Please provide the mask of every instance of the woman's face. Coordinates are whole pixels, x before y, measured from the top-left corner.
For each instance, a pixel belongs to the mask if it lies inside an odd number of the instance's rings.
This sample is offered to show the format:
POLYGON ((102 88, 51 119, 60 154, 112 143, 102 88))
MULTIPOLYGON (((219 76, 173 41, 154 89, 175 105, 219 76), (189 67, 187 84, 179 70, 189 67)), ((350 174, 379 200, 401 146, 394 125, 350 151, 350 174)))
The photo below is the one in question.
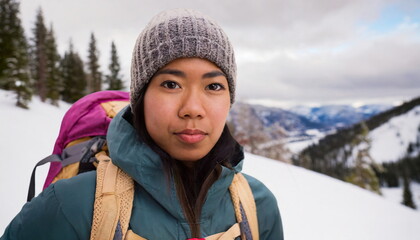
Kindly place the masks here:
POLYGON ((187 164, 198 160, 204 157, 215 145, 222 133, 230 107, 230 97, 227 79, 222 71, 214 64, 210 61, 198 58, 182 58, 173 61, 158 71, 151 80, 145 94, 144 101, 144 110, 146 129, 155 142, 173 158, 183 161, 187 164))

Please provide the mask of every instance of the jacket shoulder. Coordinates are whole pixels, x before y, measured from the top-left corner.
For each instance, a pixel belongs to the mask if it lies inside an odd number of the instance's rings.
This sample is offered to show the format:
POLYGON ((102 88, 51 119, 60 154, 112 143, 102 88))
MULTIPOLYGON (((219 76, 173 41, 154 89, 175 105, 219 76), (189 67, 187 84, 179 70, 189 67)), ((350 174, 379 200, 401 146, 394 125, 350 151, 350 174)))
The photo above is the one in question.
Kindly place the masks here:
POLYGON ((278 204, 276 198, 272 192, 259 180, 249 175, 242 173, 247 180, 249 184, 253 194, 256 205, 257 211, 258 222, 259 228, 260 240, 269 239, 276 239, 283 240, 283 231, 281 218, 279 209, 278 204))
POLYGON ((92 220, 96 188, 96 171, 90 171, 68 179, 61 180, 56 182, 54 187, 57 200, 60 202, 63 213, 74 228, 78 230, 82 236, 87 236, 89 239, 92 220))
POLYGON ((256 204, 261 203, 268 204, 269 207, 277 207, 277 202, 276 198, 272 192, 263 183, 257 179, 249 175, 242 173, 248 182, 249 185, 252 191, 256 204))
POLYGON ((95 191, 95 173, 85 173, 69 179, 61 180, 51 185, 40 194, 24 205, 22 209, 7 227, 1 239, 6 240, 11 239, 15 240, 24 239, 43 239, 47 240, 51 239, 89 239, 92 220, 93 202, 95 191))

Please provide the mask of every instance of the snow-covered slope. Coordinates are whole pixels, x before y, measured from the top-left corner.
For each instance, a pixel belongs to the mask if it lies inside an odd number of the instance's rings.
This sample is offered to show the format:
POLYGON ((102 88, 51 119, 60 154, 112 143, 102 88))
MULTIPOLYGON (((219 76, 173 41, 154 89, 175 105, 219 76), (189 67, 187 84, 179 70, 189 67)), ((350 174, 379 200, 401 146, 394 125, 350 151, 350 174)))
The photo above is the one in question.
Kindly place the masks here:
POLYGON ((397 239, 412 240, 419 239, 420 233, 420 213, 355 186, 305 169, 253 155, 247 154, 244 171, 249 174, 255 176, 271 189, 277 198, 283 221, 285 235, 285 239, 295 239, 344 240, 363 239, 370 240, 397 239))
POLYGON ((384 162, 396 161, 404 157, 407 153, 407 149, 410 143, 416 143, 420 137, 420 106, 417 106, 408 112, 399 116, 394 117, 369 133, 369 137, 371 140, 371 145, 370 154, 373 159, 379 163, 384 162))
MULTIPOLYGON (((250 154, 246 154, 244 171, 259 179, 270 188, 277 198, 282 217, 284 227, 285 239, 342 240, 350 239, 387 240, 395 239, 414 240, 419 239, 420 233, 420 213, 356 187, 311 171, 250 154)), ((69 105, 62 103, 60 108, 40 103, 36 97, 30 106, 31 110, 24 110, 14 107, 13 94, 0 90, 0 106, 3 112, 0 116, 0 149, 2 156, 0 163, 0 190, 3 194, 0 200, 0 235, 11 220, 19 211, 25 202, 28 184, 32 168, 37 161, 51 153, 58 132, 61 119, 69 105)), ((48 168, 47 166, 39 171, 37 184, 40 186, 48 168)))
MULTIPOLYGON (((70 105, 65 103, 60 103, 60 108, 47 104, 42 103, 35 95, 30 105, 30 110, 27 110, 15 107, 15 95, 11 92, 0 90, 0 108, 3 112, 0 115, 0 150, 1 154, 0 163, 0 190, 3 194, 0 198, 0 236, 8 223, 17 213, 26 201, 27 192, 32 169, 38 161, 52 153, 54 143, 59 131, 61 120, 70 105)), ((48 166, 39 168, 37 176, 37 193, 41 188, 41 186, 48 170, 48 166)))

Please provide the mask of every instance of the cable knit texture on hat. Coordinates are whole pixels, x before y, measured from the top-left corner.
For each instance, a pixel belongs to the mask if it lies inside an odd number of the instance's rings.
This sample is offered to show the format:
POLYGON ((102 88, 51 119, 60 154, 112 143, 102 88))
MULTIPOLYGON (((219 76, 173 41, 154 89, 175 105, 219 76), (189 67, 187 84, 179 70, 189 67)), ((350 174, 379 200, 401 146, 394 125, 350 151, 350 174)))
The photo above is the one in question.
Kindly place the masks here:
POLYGON ((157 71, 175 59, 186 57, 197 57, 209 60, 218 66, 226 75, 229 87, 231 103, 233 103, 235 95, 236 67, 233 48, 226 34, 216 22, 203 14, 194 10, 182 9, 175 9, 162 12, 154 17, 140 34, 137 39, 133 53, 131 73, 131 85, 130 89, 131 105, 132 109, 139 98, 140 92, 146 85, 157 71))

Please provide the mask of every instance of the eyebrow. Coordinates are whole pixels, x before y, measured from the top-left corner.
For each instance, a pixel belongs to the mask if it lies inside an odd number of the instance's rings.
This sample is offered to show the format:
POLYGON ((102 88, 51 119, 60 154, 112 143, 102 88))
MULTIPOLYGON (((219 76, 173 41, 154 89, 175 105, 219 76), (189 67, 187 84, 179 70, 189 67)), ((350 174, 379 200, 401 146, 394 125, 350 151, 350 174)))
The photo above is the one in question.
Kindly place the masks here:
MULTIPOLYGON (((183 72, 179 70, 173 69, 161 69, 163 70, 159 70, 155 75, 156 76, 162 74, 167 74, 174 75, 180 77, 186 77, 186 74, 183 72)), ((223 76, 226 77, 226 76, 223 72, 215 70, 204 74, 202 76, 203 79, 208 78, 214 78, 219 76, 223 76)))
POLYGON ((226 77, 226 76, 223 72, 215 70, 215 71, 210 72, 206 73, 202 76, 203 80, 205 78, 214 78, 219 76, 223 76, 226 77))

